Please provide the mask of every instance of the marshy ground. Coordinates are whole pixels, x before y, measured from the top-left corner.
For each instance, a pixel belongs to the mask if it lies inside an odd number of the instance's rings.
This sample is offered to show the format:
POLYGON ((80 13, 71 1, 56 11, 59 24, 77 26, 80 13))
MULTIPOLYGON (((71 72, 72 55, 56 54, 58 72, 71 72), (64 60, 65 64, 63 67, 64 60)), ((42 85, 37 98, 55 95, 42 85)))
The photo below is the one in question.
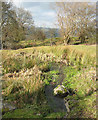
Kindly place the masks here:
POLYGON ((82 45, 76 46, 72 45, 74 46, 48 46, 28 48, 16 50, 4 50, 0 53, 2 53, 2 93, 3 103, 9 104, 14 106, 15 109, 10 110, 8 106, 5 106, 2 110, 3 114, 3 118, 65 118, 65 116, 68 118, 96 118, 96 90, 97 92, 96 85, 96 47, 94 46, 88 46, 82 45), (75 94, 71 95, 66 96, 68 97, 62 98, 58 98, 53 95, 53 89, 58 85, 63 85, 68 89, 74 91, 75 94), (63 100, 67 100, 69 105, 70 112, 67 112, 65 105, 65 101, 63 100))

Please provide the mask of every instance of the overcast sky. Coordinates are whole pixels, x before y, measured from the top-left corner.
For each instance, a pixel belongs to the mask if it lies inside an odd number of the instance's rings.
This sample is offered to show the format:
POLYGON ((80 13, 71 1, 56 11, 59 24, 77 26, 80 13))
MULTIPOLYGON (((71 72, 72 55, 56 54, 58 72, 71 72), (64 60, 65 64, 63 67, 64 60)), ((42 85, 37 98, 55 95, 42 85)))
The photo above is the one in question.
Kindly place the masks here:
POLYGON ((56 22, 56 14, 54 8, 53 10, 53 6, 56 4, 53 2, 24 2, 18 3, 20 2, 15 2, 15 5, 18 7, 22 7, 30 11, 34 20, 35 25, 38 27, 45 27, 56 28, 57 27, 56 22))
MULTIPOLYGON (((37 2, 30 2, 31 0, 28 0, 28 3, 27 0, 14 0, 14 4, 18 7, 22 7, 30 11, 34 20, 35 25, 38 27, 44 27, 55 28, 57 27, 56 23, 57 25, 56 18, 56 14, 54 8, 53 10, 53 6, 56 4, 53 2, 51 2, 56 0, 32 0, 35 1, 37 2), (47 2, 42 2, 42 1, 46 1, 47 2), (39 1, 41 2, 38 2, 39 1)), ((94 2, 98 0, 90 0, 94 2)))

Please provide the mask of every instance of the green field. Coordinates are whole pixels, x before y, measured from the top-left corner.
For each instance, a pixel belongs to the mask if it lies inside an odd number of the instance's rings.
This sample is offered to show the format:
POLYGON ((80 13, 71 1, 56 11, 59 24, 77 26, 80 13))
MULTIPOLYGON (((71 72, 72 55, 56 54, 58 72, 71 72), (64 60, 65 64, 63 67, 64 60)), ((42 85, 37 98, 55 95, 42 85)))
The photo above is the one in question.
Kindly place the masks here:
POLYGON ((96 118, 96 47, 95 45, 89 46, 91 45, 69 45, 67 46, 50 46, 32 47, 23 49, 13 50, 2 50, 2 64, 3 68, 2 73, 3 71, 2 84, 2 94, 4 102, 14 105, 17 109, 10 111, 8 107, 3 108, 3 118, 63 118, 67 115, 67 118, 96 118), (69 106, 70 112, 65 111, 65 112, 60 111, 58 112, 54 112, 53 108, 48 104, 48 101, 45 94, 45 86, 49 86, 51 84, 49 83, 57 84, 60 80, 64 86, 69 90, 71 90, 75 93, 73 95, 69 95, 63 99, 70 101, 68 102, 69 106), (60 68, 58 67, 61 66, 60 68))

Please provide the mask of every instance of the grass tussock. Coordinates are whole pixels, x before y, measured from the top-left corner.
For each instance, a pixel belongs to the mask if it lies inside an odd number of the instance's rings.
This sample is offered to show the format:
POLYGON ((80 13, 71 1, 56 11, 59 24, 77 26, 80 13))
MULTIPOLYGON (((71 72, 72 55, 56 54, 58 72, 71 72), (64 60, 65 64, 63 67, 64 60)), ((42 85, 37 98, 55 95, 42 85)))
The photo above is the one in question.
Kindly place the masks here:
MULTIPOLYGON (((17 106, 18 104, 22 106, 22 105, 24 105, 19 103, 24 103, 24 104, 29 103, 27 104, 35 102, 34 100, 37 98, 39 93, 41 94, 41 91, 43 94, 42 90, 43 92, 43 81, 41 79, 41 72, 36 65, 35 67, 34 65, 33 69, 22 70, 18 73, 14 72, 15 73, 6 74, 3 78, 6 80, 2 87, 3 87, 3 96, 6 101, 6 97, 8 97, 10 99, 10 103, 12 100, 16 105, 17 106)), ((40 97, 39 99, 41 99, 40 97)), ((18 107, 20 107, 19 105, 18 107)))

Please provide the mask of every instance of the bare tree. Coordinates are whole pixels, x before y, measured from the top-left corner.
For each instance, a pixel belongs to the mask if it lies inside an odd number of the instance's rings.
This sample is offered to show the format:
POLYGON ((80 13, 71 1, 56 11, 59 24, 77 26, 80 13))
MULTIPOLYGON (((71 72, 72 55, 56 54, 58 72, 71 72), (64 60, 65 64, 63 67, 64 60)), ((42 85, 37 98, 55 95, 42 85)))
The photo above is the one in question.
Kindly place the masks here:
POLYGON ((73 36, 80 36, 78 37, 82 40, 80 41, 83 42, 85 41, 85 37, 88 36, 92 35, 92 32, 95 32, 95 26, 96 10, 96 5, 93 3, 74 3, 74 2, 72 3, 68 2, 70 3, 63 2, 59 2, 57 3, 56 4, 56 8, 57 16, 58 24, 61 30, 61 34, 62 34, 64 40, 64 44, 68 44, 70 41, 70 37, 73 36))
POLYGON ((23 27, 23 30, 29 27, 34 26, 34 23, 33 18, 30 12, 31 11, 26 10, 23 8, 16 8, 16 10, 17 18, 16 18, 19 24, 19 25, 23 27))

